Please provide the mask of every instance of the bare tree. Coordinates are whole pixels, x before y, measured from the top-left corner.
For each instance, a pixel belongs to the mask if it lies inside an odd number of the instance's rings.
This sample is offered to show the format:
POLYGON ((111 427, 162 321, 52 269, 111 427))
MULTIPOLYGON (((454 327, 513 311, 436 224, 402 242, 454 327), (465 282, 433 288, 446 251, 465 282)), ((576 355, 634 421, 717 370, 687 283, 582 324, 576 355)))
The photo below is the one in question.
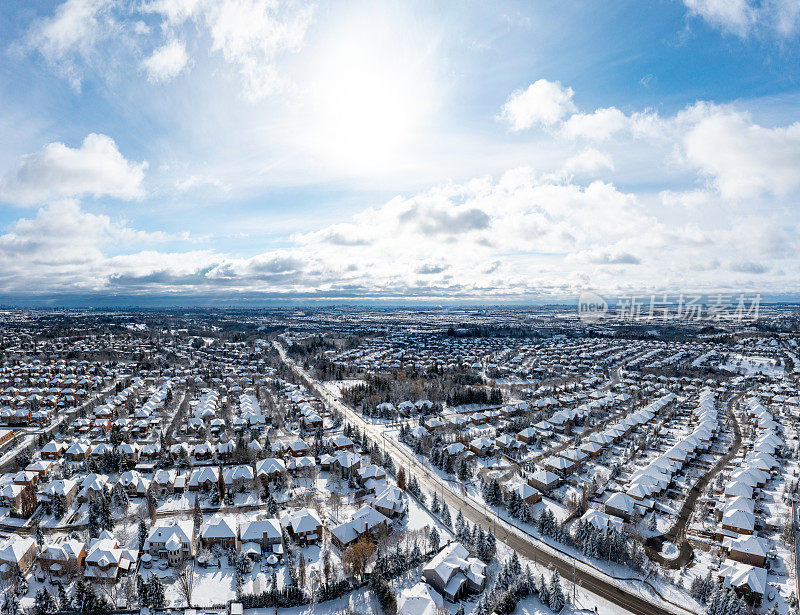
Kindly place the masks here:
POLYGON ((123 582, 123 589, 126 600, 126 606, 131 607, 129 606, 133 604, 137 601, 138 597, 138 592, 137 587, 134 576, 129 575, 123 582))
POLYGON ((103 593, 108 599, 112 605, 115 609, 119 607, 119 599, 121 596, 121 591, 117 582, 113 582, 111 583, 104 583, 98 584, 101 589, 103 593))
POLYGON ((365 573, 366 567, 375 550, 374 544, 365 537, 361 537, 360 539, 346 549, 342 558, 342 563, 345 571, 351 576, 355 577, 361 581, 365 573))
POLYGON ((341 507, 342 502, 341 497, 339 493, 335 491, 331 491, 329 498, 329 505, 334 515, 338 517, 341 507))
POLYGON ((194 575, 194 564, 192 563, 186 565, 176 578, 176 583, 179 591, 185 600, 188 608, 192 608, 192 599, 194 575))

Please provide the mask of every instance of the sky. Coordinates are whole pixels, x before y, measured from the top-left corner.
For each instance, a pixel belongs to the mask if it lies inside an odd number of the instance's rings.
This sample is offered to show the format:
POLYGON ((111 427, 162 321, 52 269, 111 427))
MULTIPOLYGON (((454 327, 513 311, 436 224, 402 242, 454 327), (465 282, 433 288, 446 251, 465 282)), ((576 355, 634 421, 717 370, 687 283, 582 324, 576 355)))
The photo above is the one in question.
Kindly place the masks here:
POLYGON ((761 293, 770 298, 800 299, 800 0, 691 0, 534 2, 435 2, 228 0, 62 0, 0 3, 0 305, 257 305, 261 303, 545 303, 567 300, 590 288, 604 295, 761 293))

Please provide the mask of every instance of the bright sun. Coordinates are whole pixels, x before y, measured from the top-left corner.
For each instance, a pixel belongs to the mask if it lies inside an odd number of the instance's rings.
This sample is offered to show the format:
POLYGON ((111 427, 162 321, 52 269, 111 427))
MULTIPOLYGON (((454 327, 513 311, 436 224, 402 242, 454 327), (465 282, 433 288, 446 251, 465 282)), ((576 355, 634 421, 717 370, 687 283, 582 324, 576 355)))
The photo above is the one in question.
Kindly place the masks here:
POLYGON ((312 140, 322 154, 338 165, 350 168, 355 171, 376 170, 400 163, 422 133, 434 105, 434 85, 425 50, 418 47, 396 27, 380 24, 363 27, 350 24, 331 35, 312 70, 313 107, 309 119, 312 140))

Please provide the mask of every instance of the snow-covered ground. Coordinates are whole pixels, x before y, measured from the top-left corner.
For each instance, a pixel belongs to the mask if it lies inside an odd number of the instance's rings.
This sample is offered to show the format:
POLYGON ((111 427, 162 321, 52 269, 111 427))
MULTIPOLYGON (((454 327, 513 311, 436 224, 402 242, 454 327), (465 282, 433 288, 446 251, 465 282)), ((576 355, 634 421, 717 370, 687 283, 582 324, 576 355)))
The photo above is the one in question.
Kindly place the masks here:
POLYGON ((757 374, 761 374, 773 377, 779 377, 784 375, 785 371, 783 365, 775 365, 775 361, 771 358, 740 354, 731 354, 726 362, 719 365, 719 367, 737 373, 747 376, 751 376, 757 374))
POLYGON ((325 381, 321 383, 330 393, 337 397, 341 397, 342 390, 366 383, 361 379, 352 379, 350 380, 345 380, 325 381))

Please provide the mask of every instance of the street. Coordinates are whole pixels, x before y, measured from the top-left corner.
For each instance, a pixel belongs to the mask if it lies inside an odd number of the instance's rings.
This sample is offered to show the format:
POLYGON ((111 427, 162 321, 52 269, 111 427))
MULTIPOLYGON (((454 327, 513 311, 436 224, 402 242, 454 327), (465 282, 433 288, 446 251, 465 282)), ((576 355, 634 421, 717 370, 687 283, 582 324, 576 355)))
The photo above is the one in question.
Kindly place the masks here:
MULTIPOLYGON (((414 476, 429 489, 436 492, 454 509, 461 510, 466 519, 494 531, 496 538, 515 550, 522 556, 532 561, 554 567, 564 579, 573 579, 573 558, 565 553, 560 553, 534 536, 528 535, 501 519, 496 513, 480 506, 452 490, 449 484, 417 459, 383 434, 383 427, 366 421, 354 411, 335 397, 290 358, 278 341, 273 341, 274 346, 285 363, 299 377, 309 382, 318 396, 328 405, 337 409, 354 424, 360 424, 368 438, 389 452, 396 464, 406 467, 409 476, 414 476), (533 544, 534 539, 542 545, 533 544)), ((652 602, 637 594, 620 588, 609 575, 580 562, 575 564, 575 580, 585 589, 634 613, 645 615, 658 615, 670 613, 695 613, 693 611, 654 595, 652 602)))

